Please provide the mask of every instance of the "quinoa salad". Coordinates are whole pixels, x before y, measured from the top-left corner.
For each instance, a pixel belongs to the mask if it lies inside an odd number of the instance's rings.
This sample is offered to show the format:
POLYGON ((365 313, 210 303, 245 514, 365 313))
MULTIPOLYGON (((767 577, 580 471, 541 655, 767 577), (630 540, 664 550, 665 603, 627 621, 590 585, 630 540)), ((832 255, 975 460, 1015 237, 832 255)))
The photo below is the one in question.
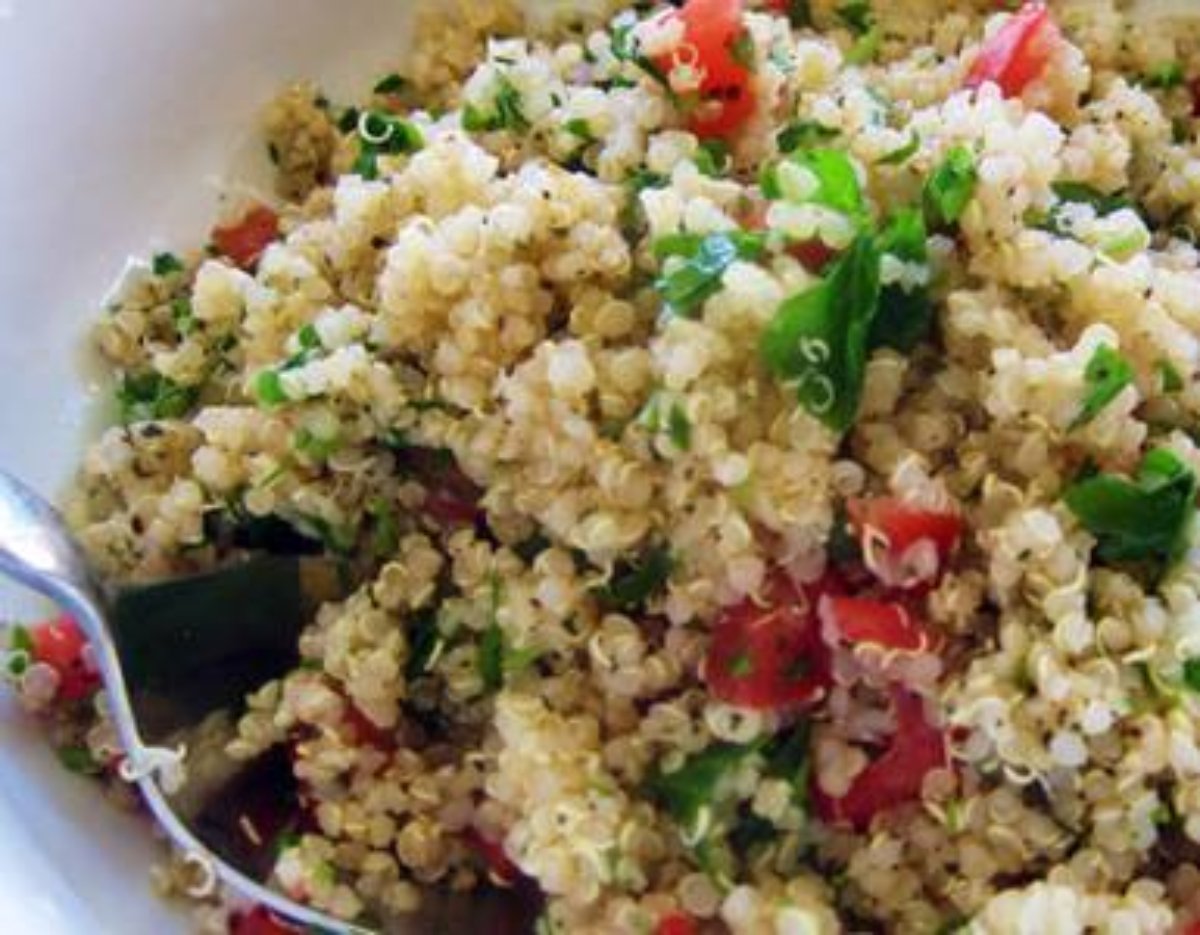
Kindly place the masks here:
MULTIPOLYGON (((1200 933, 1200 553, 1195 506, 1200 465, 1200 27, 1188 19, 1141 20, 1117 0, 1009 3, 863 0, 688 0, 678 3, 459 3, 421 9, 412 51, 349 103, 302 84, 287 88, 262 115, 276 190, 232 198, 201 247, 157 252, 129 274, 96 325, 95 342, 114 376, 113 424, 87 449, 66 513, 101 577, 127 586, 222 568, 297 542, 337 565, 343 588, 305 623, 298 668, 249 696, 226 754, 241 761, 285 749, 302 792, 291 823, 271 840, 273 887, 349 922, 414 912, 429 888, 518 887, 538 894, 537 933, 820 935, 827 933, 1200 933)), ((87 645, 69 618, 0 633, 5 671, 22 702, 44 721, 65 765, 135 806, 87 645)), ((291 930, 259 909, 231 908, 216 895, 197 909, 201 927, 244 935, 291 930)), ((188 888, 178 858, 156 873, 164 891, 188 888)))

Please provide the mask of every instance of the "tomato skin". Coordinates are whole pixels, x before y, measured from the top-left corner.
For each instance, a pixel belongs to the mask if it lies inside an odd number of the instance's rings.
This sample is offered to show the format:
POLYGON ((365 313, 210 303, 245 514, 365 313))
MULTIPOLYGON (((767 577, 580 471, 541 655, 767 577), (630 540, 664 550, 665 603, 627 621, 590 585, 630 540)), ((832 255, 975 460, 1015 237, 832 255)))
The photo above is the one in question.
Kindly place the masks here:
POLYGON ((839 638, 853 645, 873 645, 904 652, 922 652, 930 648, 931 640, 921 623, 899 604, 853 597, 826 597, 821 600, 820 612, 823 620, 827 621, 839 638))
POLYGON ((392 752, 396 750, 397 743, 394 731, 379 727, 364 714, 354 703, 347 701, 345 720, 349 742, 355 746, 369 746, 381 752, 392 752))
MULTIPOLYGON (((728 138, 734 135, 753 114, 756 104, 751 82, 751 74, 735 57, 733 47, 744 31, 741 0, 688 0, 684 5, 670 15, 679 17, 684 23, 684 47, 695 50, 695 65, 704 71, 699 87, 700 96, 706 108, 718 102, 715 111, 698 114, 689 122, 689 129, 701 138, 728 138)), ((671 56, 662 56, 654 63, 664 74, 669 75, 675 64, 671 56)))
POLYGON ((260 204, 252 206, 238 221, 228 225, 215 227, 211 234, 212 242, 218 253, 234 262, 239 268, 249 271, 255 266, 267 246, 278 238, 280 232, 278 215, 269 207, 260 204))
POLYGON ((264 906, 259 905, 247 911, 231 914, 228 924, 229 935, 297 935, 301 930, 279 919, 264 906))
POLYGON ((964 86, 968 88, 977 88, 985 82, 992 82, 998 85, 1005 98, 1019 97, 1027 86, 1042 74, 1056 46, 1061 40, 1061 34, 1044 2, 1026 2, 992 37, 986 40, 968 74, 964 86))
POLYGON ((868 764, 855 778, 845 796, 835 799, 814 788, 814 797, 819 816, 828 823, 846 823, 860 831, 868 827, 875 816, 893 807, 919 798, 925 777, 930 771, 948 767, 948 761, 944 734, 926 721, 921 696, 896 688, 892 694, 898 728, 887 750, 868 764))
MULTIPOLYGON (((832 259, 837 256, 838 251, 830 247, 817 237, 810 240, 790 243, 784 250, 810 272, 816 274, 822 272, 832 259)), ((767 231, 768 204, 760 201, 754 201, 743 215, 743 225, 748 231, 767 231)))
POLYGON ((895 497, 881 497, 872 499, 857 499, 847 502, 847 512, 854 532, 860 543, 864 556, 876 556, 874 563, 868 560, 868 567, 888 586, 906 589, 937 580, 962 538, 964 524, 961 516, 954 512, 929 510, 912 506, 895 497), (924 574, 910 579, 902 573, 903 562, 912 547, 923 540, 932 542, 936 552, 937 566, 930 574, 924 574), (879 534, 883 536, 887 543, 878 541, 879 534))
POLYGON ((696 935, 697 927, 694 918, 682 912, 674 912, 660 918, 655 930, 655 935, 696 935))
POLYGON ((69 702, 83 700, 96 692, 100 686, 99 675, 86 664, 84 653, 87 641, 82 631, 74 619, 65 615, 38 624, 30 629, 33 660, 52 667, 59 676, 57 698, 69 702))
POLYGON ((490 876, 495 883, 502 886, 513 886, 522 876, 520 869, 508 856, 501 843, 485 836, 474 827, 468 827, 462 834, 463 842, 480 857, 486 865, 490 876))
POLYGON ((777 571, 765 586, 761 604, 750 598, 723 610, 714 625, 710 646, 703 665, 703 677, 713 697, 732 705, 754 710, 793 710, 807 707, 821 699, 831 683, 831 661, 829 648, 822 637, 816 613, 816 602, 825 582, 800 590, 783 574, 777 571))

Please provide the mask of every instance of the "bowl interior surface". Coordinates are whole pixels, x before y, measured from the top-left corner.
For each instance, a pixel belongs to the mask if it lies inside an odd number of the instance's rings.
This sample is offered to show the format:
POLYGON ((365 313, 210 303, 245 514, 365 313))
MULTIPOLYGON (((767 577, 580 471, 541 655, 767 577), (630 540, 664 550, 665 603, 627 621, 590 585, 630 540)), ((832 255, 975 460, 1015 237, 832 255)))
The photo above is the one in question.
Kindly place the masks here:
MULTIPOLYGON (((99 429, 105 386, 86 348, 88 327, 128 256, 198 244, 214 218, 219 194, 232 181, 265 181, 267 164, 254 132, 257 113, 278 89, 292 80, 314 79, 334 101, 359 95, 371 77, 402 64, 412 4, 403 0, 207 0, 203 3, 166 3, 150 0, 0 0, 0 397, 0 463, 51 496, 68 484, 86 441, 99 429)), ((61 769, 31 721, 0 690, 0 931, 49 935, 111 932, 127 935, 162 935, 189 930, 185 919, 153 898, 147 872, 157 852, 145 823, 106 807, 93 786, 61 769)), ((23 618, 46 610, 38 601, 0 582, 0 619, 23 618)))

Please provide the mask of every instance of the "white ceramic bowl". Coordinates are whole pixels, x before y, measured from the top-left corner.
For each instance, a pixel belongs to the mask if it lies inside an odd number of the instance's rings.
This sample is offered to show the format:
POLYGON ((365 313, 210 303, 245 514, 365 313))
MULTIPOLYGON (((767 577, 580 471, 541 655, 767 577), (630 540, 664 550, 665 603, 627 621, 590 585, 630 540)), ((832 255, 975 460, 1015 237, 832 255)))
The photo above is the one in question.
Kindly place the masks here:
MULTIPOLYGON (((67 481, 82 450, 99 388, 89 384, 83 351, 88 324, 126 257, 157 247, 196 244, 209 226, 223 179, 263 169, 253 134, 256 112, 281 84, 312 77, 335 99, 361 91, 366 81, 403 60, 409 5, 405 0, 0 0, 0 400, 0 463, 51 495, 67 481)), ((159 935, 187 931, 186 921, 153 898, 146 875, 156 849, 143 822, 108 809, 87 782, 62 772, 28 720, 5 698, 0 701, 0 933, 159 935)), ((39 612, 37 603, 0 585, 0 618, 39 612)))

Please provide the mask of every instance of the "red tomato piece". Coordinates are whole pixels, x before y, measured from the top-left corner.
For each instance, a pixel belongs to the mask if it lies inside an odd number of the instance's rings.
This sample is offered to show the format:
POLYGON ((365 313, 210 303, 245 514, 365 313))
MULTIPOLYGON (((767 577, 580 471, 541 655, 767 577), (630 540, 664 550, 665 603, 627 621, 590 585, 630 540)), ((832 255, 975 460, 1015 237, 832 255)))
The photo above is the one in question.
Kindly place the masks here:
POLYGON ((268 245, 279 237, 279 216, 266 205, 254 205, 236 223, 215 227, 211 234, 212 242, 219 254, 231 260, 244 271, 252 269, 268 245))
POLYGON ((100 686, 99 676, 87 663, 84 656, 87 640, 78 625, 71 617, 64 615, 34 626, 30 632, 33 660, 52 667, 60 678, 57 697, 66 701, 77 701, 92 695, 100 686))
POLYGON ((506 853, 501 842, 490 839, 473 827, 469 827, 462 834, 463 840, 483 861, 493 882, 503 886, 512 886, 524 875, 506 853))
POLYGON ((261 904, 248 911, 234 913, 229 917, 228 929, 229 935, 294 935, 302 930, 281 920, 261 904))
POLYGON ((1060 32, 1044 2, 1027 2, 991 37, 985 41, 966 78, 965 87, 976 88, 986 82, 998 84, 1005 98, 1020 96, 1027 86, 1041 75, 1061 40, 1060 32))
POLYGON ((788 709, 807 706, 820 700, 830 684, 830 660, 828 647, 822 638, 816 612, 816 603, 821 584, 800 592, 783 573, 776 573, 767 584, 761 604, 749 598, 724 610, 715 623, 709 648, 703 666, 703 677, 714 697, 733 705, 756 710, 788 709))
POLYGON ((1200 935, 1200 919, 1197 919, 1188 924, 1181 930, 1180 935, 1200 935))
POLYGON ((896 806, 919 798, 926 775, 933 770, 947 767, 948 761, 944 734, 926 721, 922 697, 899 689, 893 689, 893 699, 897 728, 889 746, 882 755, 872 760, 855 778, 845 796, 834 799, 816 790, 815 797, 818 813, 826 822, 847 823, 859 830, 867 828, 875 815, 896 806))
POLYGON ((912 506, 897 498, 882 497, 868 500, 851 500, 846 506, 854 532, 859 539, 865 561, 869 569, 887 586, 907 589, 936 580, 963 536, 963 522, 961 516, 954 512, 929 510, 912 506), (928 556, 922 556, 922 543, 931 543, 934 551, 932 566, 928 556))
POLYGON ((853 645, 874 645, 905 652, 922 652, 930 647, 931 639, 921 623, 899 604, 852 597, 826 597, 821 599, 820 610, 822 618, 840 639, 853 645))
POLYGON ((355 746, 369 746, 384 753, 394 751, 397 746, 395 735, 393 731, 378 726, 369 718, 352 702, 347 701, 345 722, 347 726, 349 742, 355 746))
POLYGON ((674 912, 660 918, 655 930, 655 935, 696 935, 697 927, 694 918, 682 912, 674 912))
MULTIPOLYGON (((750 71, 736 58, 735 47, 745 33, 741 0, 688 0, 679 10, 669 15, 680 17, 684 24, 683 48, 687 52, 681 60, 703 71, 703 76, 699 84, 701 109, 689 124, 689 129, 701 138, 727 138, 735 134, 754 112, 755 104, 750 71)), ((654 63, 668 77, 677 63, 673 56, 664 56, 654 63)))

